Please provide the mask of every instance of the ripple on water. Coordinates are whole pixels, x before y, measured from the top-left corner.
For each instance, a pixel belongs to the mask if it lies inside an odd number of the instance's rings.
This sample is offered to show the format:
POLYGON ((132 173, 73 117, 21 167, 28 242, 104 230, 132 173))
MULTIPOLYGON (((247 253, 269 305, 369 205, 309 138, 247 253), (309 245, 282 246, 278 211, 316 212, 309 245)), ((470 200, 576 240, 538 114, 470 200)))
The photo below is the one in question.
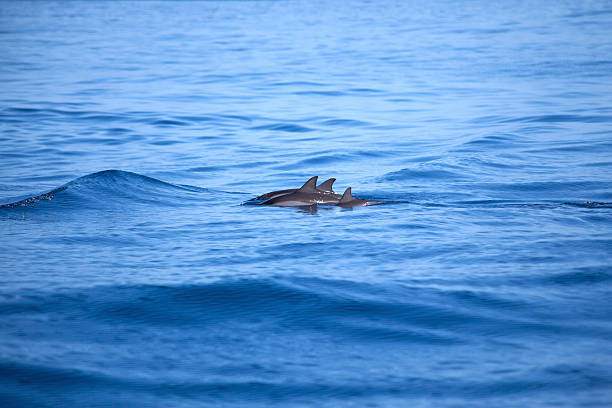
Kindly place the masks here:
POLYGON ((285 132, 296 133, 312 132, 312 131, 316 130, 305 126, 296 124, 288 123, 272 123, 274 124, 269 124, 251 127, 250 130, 264 130, 285 132))

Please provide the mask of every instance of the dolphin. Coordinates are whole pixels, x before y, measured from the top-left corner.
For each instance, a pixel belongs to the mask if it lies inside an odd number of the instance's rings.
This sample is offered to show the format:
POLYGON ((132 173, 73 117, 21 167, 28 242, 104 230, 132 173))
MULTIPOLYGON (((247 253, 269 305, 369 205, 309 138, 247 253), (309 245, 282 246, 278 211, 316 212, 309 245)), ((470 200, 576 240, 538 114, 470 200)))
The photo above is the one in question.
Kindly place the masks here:
POLYGON ((337 180, 334 178, 330 178, 317 186, 316 189, 318 192, 322 192, 328 199, 334 199, 339 200, 341 199, 341 195, 334 192, 332 187, 334 183, 337 180))
POLYGON ((384 203, 380 201, 365 200, 354 198, 351 193, 351 187, 348 187, 345 191, 339 202, 335 205, 340 207, 349 208, 361 206, 366 206, 380 204, 384 203))
MULTIPOLYGON (((282 195, 278 195, 264 202, 263 205, 288 206, 307 206, 317 204, 321 204, 334 205, 338 203, 340 195, 326 190, 319 190, 316 185, 318 176, 314 176, 307 181, 301 188, 287 194, 282 195)), ((323 188, 331 190, 331 186, 335 180, 331 179, 321 184, 323 188)))
POLYGON ((285 189, 287 190, 282 190, 270 192, 257 197, 253 200, 268 200, 274 198, 291 193, 298 191, 296 190, 298 189, 285 189))
POLYGON ((334 178, 330 178, 317 186, 316 189, 320 191, 322 191, 326 193, 330 193, 335 194, 332 187, 334 183, 337 180, 334 178))
MULTIPOLYGON (((316 186, 315 188, 317 191, 331 195, 338 200, 341 198, 341 195, 335 193, 332 188, 333 184, 336 180, 335 178, 331 178, 316 186)), ((257 197, 255 200, 270 200, 274 198, 296 192, 299 189, 285 189, 287 190, 282 190, 270 192, 257 197)))

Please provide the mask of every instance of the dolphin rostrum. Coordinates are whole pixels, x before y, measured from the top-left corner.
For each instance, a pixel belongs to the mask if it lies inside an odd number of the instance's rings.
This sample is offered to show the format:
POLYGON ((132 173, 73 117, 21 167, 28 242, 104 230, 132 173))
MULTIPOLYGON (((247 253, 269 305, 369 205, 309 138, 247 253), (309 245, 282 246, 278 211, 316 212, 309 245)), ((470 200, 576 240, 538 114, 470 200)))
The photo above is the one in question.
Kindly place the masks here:
MULTIPOLYGON (((331 178, 316 186, 316 190, 325 193, 334 195, 335 198, 340 199, 341 195, 337 194, 333 191, 332 186, 336 179, 335 178, 331 178)), ((270 200, 274 198, 296 192, 299 189, 285 189, 287 190, 282 190, 270 192, 257 197, 255 200, 270 200)))

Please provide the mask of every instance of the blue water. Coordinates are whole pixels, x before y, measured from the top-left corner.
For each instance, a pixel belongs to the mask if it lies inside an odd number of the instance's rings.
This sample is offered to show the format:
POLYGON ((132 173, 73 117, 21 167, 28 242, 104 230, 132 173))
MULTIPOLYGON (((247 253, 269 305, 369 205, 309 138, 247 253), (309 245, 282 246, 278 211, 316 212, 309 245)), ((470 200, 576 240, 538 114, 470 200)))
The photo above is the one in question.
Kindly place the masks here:
POLYGON ((1 1, 0 8, 0 401, 1 407, 111 407, 611 407, 612 403, 612 5, 607 1, 409 2, 405 1, 134 2, 108 1, 1 1), (298 187, 313 175, 337 178, 337 192, 351 185, 354 196, 390 202, 366 208, 283 208, 242 204, 268 191, 298 187))

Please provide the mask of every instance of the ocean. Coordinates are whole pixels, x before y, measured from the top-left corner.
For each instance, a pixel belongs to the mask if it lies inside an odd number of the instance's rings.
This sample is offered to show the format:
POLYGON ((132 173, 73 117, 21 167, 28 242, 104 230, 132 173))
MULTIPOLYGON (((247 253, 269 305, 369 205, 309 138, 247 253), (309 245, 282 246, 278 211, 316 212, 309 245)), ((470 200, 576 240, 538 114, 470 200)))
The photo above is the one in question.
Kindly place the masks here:
POLYGON ((300 1, 0 1, 0 406, 12 407, 612 407, 612 3, 605 1, 300 1), (355 197, 386 202, 380 205, 351 208, 329 206, 284 208, 253 204, 252 199, 265 192, 298 187, 315 174, 321 181, 334 176, 338 193, 350 186, 355 197))

